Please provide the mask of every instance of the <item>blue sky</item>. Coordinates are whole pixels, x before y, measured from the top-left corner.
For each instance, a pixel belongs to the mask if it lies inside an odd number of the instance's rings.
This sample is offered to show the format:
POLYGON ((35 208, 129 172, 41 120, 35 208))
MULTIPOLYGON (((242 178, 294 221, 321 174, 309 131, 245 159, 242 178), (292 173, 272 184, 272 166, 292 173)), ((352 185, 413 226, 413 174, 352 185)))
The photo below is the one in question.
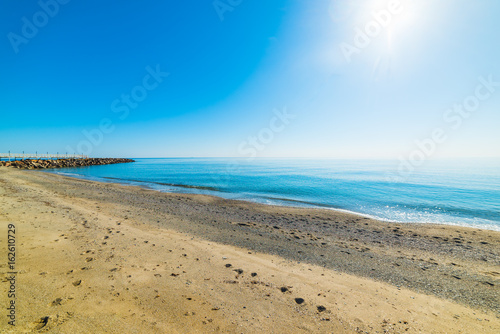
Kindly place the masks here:
POLYGON ((500 157, 500 130, 500 75, 499 2, 492 0, 396 1, 395 5, 383 0, 303 0, 138 1, 52 0, 30 1, 4 0, 0 7, 0 151, 85 153, 93 156, 170 157, 222 156, 251 157, 408 158, 416 151, 423 151, 429 159, 443 157, 500 157), (471 111, 459 114, 452 109, 465 103, 471 111), (433 134, 437 129, 445 140, 436 141, 433 134))

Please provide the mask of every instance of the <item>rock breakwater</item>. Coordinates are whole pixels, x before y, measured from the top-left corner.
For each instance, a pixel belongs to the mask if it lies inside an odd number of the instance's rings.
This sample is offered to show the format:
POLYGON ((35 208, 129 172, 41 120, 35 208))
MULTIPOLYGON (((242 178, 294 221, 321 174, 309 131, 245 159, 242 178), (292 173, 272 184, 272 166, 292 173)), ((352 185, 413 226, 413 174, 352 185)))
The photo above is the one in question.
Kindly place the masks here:
POLYGON ((38 169, 61 168, 82 167, 86 166, 103 165, 136 162, 132 159, 114 158, 88 158, 86 159, 68 159, 46 160, 32 160, 30 159, 14 161, 0 161, 0 166, 11 167, 21 169, 38 169))

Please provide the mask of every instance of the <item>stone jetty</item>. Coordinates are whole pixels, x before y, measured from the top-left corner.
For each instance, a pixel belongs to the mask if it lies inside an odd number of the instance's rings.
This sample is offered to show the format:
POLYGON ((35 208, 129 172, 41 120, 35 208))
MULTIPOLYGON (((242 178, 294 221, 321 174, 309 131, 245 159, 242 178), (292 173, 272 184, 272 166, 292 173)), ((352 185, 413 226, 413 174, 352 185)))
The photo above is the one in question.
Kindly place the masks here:
POLYGON ((30 159, 14 161, 0 161, 0 166, 11 167, 21 169, 38 169, 61 168, 82 167, 86 166, 103 165, 136 162, 132 159, 114 158, 87 158, 85 159, 68 159, 46 160, 32 160, 30 159))

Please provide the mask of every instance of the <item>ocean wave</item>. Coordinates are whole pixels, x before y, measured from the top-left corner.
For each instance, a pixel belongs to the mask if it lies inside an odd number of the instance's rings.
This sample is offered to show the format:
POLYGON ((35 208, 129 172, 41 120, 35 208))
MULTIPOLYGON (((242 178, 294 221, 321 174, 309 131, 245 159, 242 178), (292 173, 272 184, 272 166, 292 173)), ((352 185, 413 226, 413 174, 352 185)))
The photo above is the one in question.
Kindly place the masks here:
POLYGON ((101 177, 104 179, 108 179, 121 181, 130 182, 140 183, 153 184, 162 185, 166 186, 183 188, 190 189, 208 190, 210 191, 223 192, 223 191, 215 187, 202 186, 190 185, 180 184, 151 181, 138 180, 132 179, 117 178, 111 177, 101 177))

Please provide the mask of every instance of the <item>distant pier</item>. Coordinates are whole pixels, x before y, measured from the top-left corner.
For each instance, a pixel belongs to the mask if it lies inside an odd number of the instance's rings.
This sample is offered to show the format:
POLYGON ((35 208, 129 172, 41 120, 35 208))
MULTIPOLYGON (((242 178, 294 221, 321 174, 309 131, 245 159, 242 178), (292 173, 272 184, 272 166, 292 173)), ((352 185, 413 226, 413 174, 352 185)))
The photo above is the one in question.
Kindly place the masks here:
MULTIPOLYGON (((114 164, 135 162, 134 160, 121 158, 85 158, 81 156, 72 155, 68 156, 64 155, 64 158, 60 159, 52 159, 49 157, 56 157, 53 155, 44 155, 45 159, 42 159, 39 155, 37 159, 29 159, 27 158, 20 160, 0 161, 0 167, 8 167, 22 169, 38 169, 61 168, 85 167, 89 166, 104 165, 114 164)), ((12 155, 7 158, 12 158, 15 156, 12 155)), ((26 157, 27 155, 22 156, 26 157)))
POLYGON ((70 154, 43 154, 33 153, 35 154, 27 153, 29 154, 21 153, 12 153, 0 153, 0 160, 4 159, 8 159, 9 161, 14 160, 18 160, 33 159, 38 160, 71 159, 86 159, 90 158, 86 155, 70 154))

